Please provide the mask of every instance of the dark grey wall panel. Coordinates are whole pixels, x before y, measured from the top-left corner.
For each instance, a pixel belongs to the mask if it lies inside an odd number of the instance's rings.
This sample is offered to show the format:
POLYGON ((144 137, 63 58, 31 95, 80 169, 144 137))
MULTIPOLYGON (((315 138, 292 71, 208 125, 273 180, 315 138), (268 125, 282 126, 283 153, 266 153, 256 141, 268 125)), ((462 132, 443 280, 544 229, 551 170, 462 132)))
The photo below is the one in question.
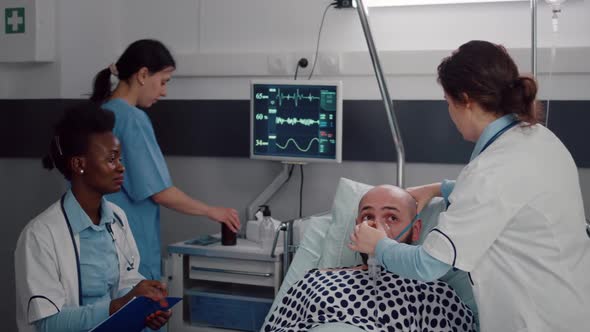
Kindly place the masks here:
POLYGON ((548 126, 562 141, 571 153, 578 166, 587 168, 590 167, 590 101, 550 101, 550 106, 548 126))
MULTIPOLYGON (((249 157, 249 101, 195 101, 178 100, 157 103, 148 111, 164 153, 172 155, 194 155, 244 157, 249 157)), ((466 163, 473 145, 463 141, 453 125, 447 113, 445 103, 438 101, 400 101, 394 105, 401 127, 408 160, 416 162, 466 163)), ((383 105, 381 101, 356 100, 343 102, 343 159, 362 161, 395 161, 396 156, 392 138, 383 105)))
MULTIPOLYGON (((168 155, 227 157, 249 157, 249 100, 166 100, 155 104, 148 112, 153 122, 155 131, 163 151, 168 155)), ((452 123, 448 115, 446 101, 395 101, 394 108, 401 126, 407 161, 425 163, 467 163, 473 144, 464 141, 452 123)), ((3 139, 0 144, 0 157, 40 157, 45 154, 51 137, 51 127, 65 108, 81 101, 77 100, 0 100, 0 111, 3 115, 0 127, 3 139)), ((362 161, 392 161, 396 159, 388 122, 381 100, 349 100, 344 102, 343 143, 343 159, 362 161)), ((590 167, 589 127, 590 121, 590 101, 552 101, 549 126, 570 150, 579 167, 590 167)))
POLYGON ((215 100, 172 100, 158 102, 147 111, 152 121, 160 145, 165 154, 174 155, 208 156, 221 157, 249 157, 249 108, 250 102, 246 100, 227 100, 223 101, 215 100))
MULTIPOLYGON (((473 144, 464 141, 452 123, 448 115, 445 101, 394 101, 394 107, 401 129, 402 138, 405 148, 406 160, 410 162, 433 163, 467 163, 473 144)), ((392 137, 384 107, 381 101, 355 101, 344 101, 344 139, 343 144, 344 160, 394 161, 397 159, 392 137)))
POLYGON ((71 100, 51 99, 17 100, 0 100, 0 112, 1 116, 0 127, 1 138, 0 143, 0 157, 41 157, 47 153, 52 133, 52 128, 56 121, 62 113, 65 107, 78 101, 71 100))

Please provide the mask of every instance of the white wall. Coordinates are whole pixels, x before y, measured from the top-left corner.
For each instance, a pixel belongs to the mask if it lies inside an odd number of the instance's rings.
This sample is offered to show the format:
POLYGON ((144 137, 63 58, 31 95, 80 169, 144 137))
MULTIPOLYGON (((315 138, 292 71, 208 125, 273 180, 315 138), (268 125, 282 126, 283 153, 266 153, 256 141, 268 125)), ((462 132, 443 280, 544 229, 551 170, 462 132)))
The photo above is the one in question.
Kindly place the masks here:
MULTIPOLYGON (((302 55, 312 59, 321 15, 329 1, 306 0, 292 1, 262 0, 100 0, 56 0, 56 40, 57 62, 45 64, 0 64, 0 99, 42 98, 82 98, 90 92, 93 75, 114 61, 128 43, 138 38, 151 37, 160 39, 170 46, 178 60, 178 75, 171 83, 169 99, 248 99, 248 81, 255 76, 292 76, 297 59, 302 55), (284 66, 272 71, 270 65, 282 61, 284 66)), ((376 44, 381 54, 392 97, 396 99, 442 99, 442 92, 436 83, 434 74, 440 58, 465 41, 472 39, 486 39, 506 45, 517 59, 522 71, 529 71, 528 49, 530 42, 528 3, 518 3, 382 8, 371 10, 370 19, 376 44)), ((546 81, 549 64, 547 48, 552 44, 548 6, 539 1, 539 29, 541 98, 588 99, 590 88, 590 65, 587 57, 590 47, 590 2, 571 0, 564 5, 560 23, 561 32, 555 43, 557 50, 556 72, 551 85, 546 81)), ((241 212, 281 169, 276 163, 244 159, 169 157, 168 162, 175 183, 191 194, 213 204, 224 204, 238 208, 241 212)), ((344 80, 344 99, 380 99, 356 11, 330 9, 326 17, 320 47, 320 58, 336 59, 337 67, 329 67, 322 61, 316 69, 320 79, 335 78, 344 80)), ((28 220, 58 197, 63 188, 59 176, 47 176, 37 159, 0 159, 0 181, 6 188, 0 196, 1 211, 7 211, 4 265, 12 266, 11 252, 16 242, 16 235, 28 220)), ((329 209, 338 178, 343 176, 370 183, 395 182, 395 164, 382 163, 346 162, 340 165, 309 165, 305 167, 304 215, 329 209)), ((162 243, 179 241, 191 236, 218 230, 218 225, 200 218, 191 218, 168 211, 163 211, 162 243)), ((462 165, 408 164, 406 170, 408 186, 456 177, 462 165)), ((291 182, 270 202, 277 218, 291 218, 297 215, 298 175, 296 171, 291 182)), ((590 169, 581 169, 580 174, 587 215, 590 215, 590 169)), ((4 294, 13 294, 13 279, 9 272, 1 289, 4 294)), ((13 305, 4 306, 5 317, 14 317, 13 305)), ((308 69, 300 71, 301 78, 307 75, 308 69)))
MULTIPOLYGON (((321 16, 328 1, 307 0, 293 1, 259 0, 173 0, 164 2, 156 0, 106 0, 100 1, 56 0, 57 62, 48 64, 27 64, 19 65, 0 63, 0 98, 79 98, 89 92, 94 74, 114 61, 128 43, 139 38, 150 37, 161 39, 174 51, 178 61, 177 79, 170 90, 170 98, 223 98, 243 99, 248 97, 247 81, 255 76, 292 76, 296 61, 302 56, 313 58, 321 16), (273 70, 268 64, 283 63, 273 70)), ((374 38, 381 55, 383 67, 388 76, 392 96, 397 99, 441 99, 441 92, 434 79, 436 66, 442 57, 469 39, 486 39, 506 45, 518 61, 523 72, 530 72, 530 15, 528 2, 523 2, 378 8, 372 8, 369 16, 374 38)), ((560 34, 551 34, 549 5, 539 1, 538 23, 539 67, 542 98, 571 99, 585 98, 590 88, 590 63, 584 60, 590 56, 590 2, 571 0, 564 4, 560 19, 560 34), (551 66, 548 47, 557 45, 554 81, 550 86, 546 81, 546 74, 551 66)), ((344 80, 346 99, 379 98, 357 13, 352 9, 343 10, 329 9, 321 36, 319 64, 315 71, 321 77, 332 76, 344 80), (325 58, 336 60, 336 66, 326 66, 325 58)), ((299 70, 302 78, 309 69, 299 70)))
MULTIPOLYGON (((128 43, 140 38, 150 37, 162 40, 172 49, 178 59, 178 69, 169 89, 169 99, 248 99, 249 80, 258 76, 292 76, 295 62, 301 55, 313 59, 319 25, 324 9, 331 1, 221 0, 177 0, 164 2, 156 0, 96 1, 58 0, 58 31, 60 75, 60 97, 77 98, 90 91, 92 77, 98 71, 114 61, 128 43), (285 61, 285 73, 271 69, 275 60, 285 61)), ((442 99, 442 93, 435 79, 435 71, 440 59, 466 40, 485 39, 504 44, 517 60, 523 72, 530 72, 530 6, 526 1, 513 3, 372 8, 369 17, 375 41, 381 55, 392 97, 396 99, 442 99)), ((551 33, 550 8, 543 1, 539 1, 538 20, 539 68, 542 98, 587 100, 590 87, 590 2, 572 0, 565 3, 560 18, 560 31, 558 35, 551 33), (555 44, 557 50, 555 63, 551 64, 549 48, 555 44), (550 82, 547 73, 551 67, 555 70, 550 82)), ((329 9, 321 36, 318 78, 335 78, 344 80, 344 99, 379 99, 380 95, 372 71, 365 41, 356 10, 329 9), (338 60, 337 73, 328 76, 321 73, 335 69, 322 65, 321 56, 334 57, 338 60)), ((272 178, 272 164, 247 160, 229 163, 224 158, 169 158, 176 184, 200 197, 210 196, 220 204, 226 202, 241 209, 249 200, 239 195, 256 186, 260 191, 272 178), (249 177, 263 169, 264 177, 243 189, 226 191, 227 186, 217 185, 215 190, 199 191, 200 177, 206 184, 218 169, 225 169, 227 174, 240 174, 237 170, 245 170, 249 177), (177 160, 182 160, 180 170, 176 171, 177 160)), ((417 185, 423 176, 435 180, 447 175, 448 165, 423 165, 411 175, 413 165, 408 165, 408 176, 414 176, 417 185)), ((346 162, 336 174, 362 179, 365 173, 384 174, 381 167, 363 162, 357 169, 346 162)), ((315 178, 312 173, 308 181, 326 184, 323 174, 315 178)), ((369 182, 389 181, 388 175, 369 178, 369 182)), ((582 184, 588 188, 587 172, 582 170, 582 184)), ((181 215, 165 213, 166 218, 181 220, 181 215)), ((395 173, 394 165, 387 165, 391 170, 391 179, 395 173)), ((300 77, 306 77, 307 70, 300 70, 300 77)), ((311 202, 318 202, 317 197, 310 195, 311 202)), ((586 193, 586 201, 590 207, 590 195, 586 193)), ((220 175, 220 184, 228 180, 220 175)), ((310 169, 329 167, 313 165, 310 169)), ((451 166, 457 174, 459 167, 451 166)))

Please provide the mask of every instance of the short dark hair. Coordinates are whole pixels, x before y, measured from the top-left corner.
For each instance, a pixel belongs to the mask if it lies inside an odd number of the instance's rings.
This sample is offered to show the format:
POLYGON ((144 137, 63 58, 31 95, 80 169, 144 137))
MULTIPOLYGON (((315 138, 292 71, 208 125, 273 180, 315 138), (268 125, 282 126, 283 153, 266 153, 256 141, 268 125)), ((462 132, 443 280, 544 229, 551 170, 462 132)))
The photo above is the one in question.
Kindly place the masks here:
POLYGON ((88 149, 90 135, 111 132, 114 127, 115 119, 114 114, 110 111, 101 109, 98 104, 91 102, 85 102, 66 110, 63 115, 54 127, 54 135, 50 143, 49 152, 42 160, 44 168, 49 169, 57 168, 63 174, 66 179, 71 180, 71 170, 69 166, 69 161, 72 157, 82 155, 86 153, 88 149))
MULTIPOLYGON (((146 67, 151 75, 166 68, 171 67, 175 68, 176 64, 174 58, 164 44, 157 40, 151 39, 142 39, 134 42, 128 46, 115 64, 117 71, 118 79, 124 81, 128 79, 142 68, 146 67)), ((111 86, 110 79, 111 71, 108 67, 99 72, 95 77, 93 91, 90 100, 101 103, 107 100, 111 94, 111 86)))
POLYGON ((522 120, 532 124, 538 123, 542 116, 540 107, 536 101, 537 85, 533 78, 519 75, 517 66, 504 47, 485 41, 473 40, 462 45, 451 56, 444 58, 438 67, 438 81, 442 86, 446 94, 459 102, 464 103, 464 93, 476 101, 485 111, 502 115, 514 113, 522 120))

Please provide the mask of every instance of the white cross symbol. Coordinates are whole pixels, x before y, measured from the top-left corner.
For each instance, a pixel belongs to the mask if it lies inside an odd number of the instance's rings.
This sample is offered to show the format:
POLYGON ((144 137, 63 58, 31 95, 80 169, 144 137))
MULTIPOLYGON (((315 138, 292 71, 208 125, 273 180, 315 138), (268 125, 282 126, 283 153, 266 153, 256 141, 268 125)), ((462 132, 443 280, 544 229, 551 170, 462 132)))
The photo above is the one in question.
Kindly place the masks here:
POLYGON ((18 12, 17 10, 13 10, 12 12, 12 16, 8 17, 7 21, 8 25, 11 25, 12 27, 12 31, 16 31, 18 30, 18 26, 24 23, 24 18, 19 16, 18 17, 18 12))

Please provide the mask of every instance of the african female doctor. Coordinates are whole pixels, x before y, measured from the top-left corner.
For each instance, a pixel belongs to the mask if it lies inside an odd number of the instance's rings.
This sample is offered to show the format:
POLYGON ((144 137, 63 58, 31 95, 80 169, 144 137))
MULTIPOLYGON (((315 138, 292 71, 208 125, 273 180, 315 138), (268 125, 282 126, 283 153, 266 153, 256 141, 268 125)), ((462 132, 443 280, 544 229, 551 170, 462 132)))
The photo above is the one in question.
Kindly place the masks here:
POLYGON ((424 280, 434 280, 453 267, 468 272, 478 307, 481 331, 580 331, 586 329, 590 310, 590 244, 584 229, 585 221, 577 168, 568 150, 552 132, 538 123, 537 84, 532 78, 519 75, 516 65, 503 46, 483 41, 469 41, 442 61, 438 68, 438 81, 442 86, 451 119, 465 140, 476 143, 469 164, 463 169, 455 182, 437 183, 409 189, 421 207, 434 196, 442 196, 448 199, 448 210, 440 215, 437 227, 428 234, 422 246, 410 247, 386 238, 383 230, 360 225, 351 236, 350 248, 361 252, 374 253, 379 262, 391 271, 407 277, 424 280))
MULTIPOLYGON (((68 110, 57 124, 48 155, 42 162, 47 169, 57 168, 72 185, 61 199, 28 223, 20 235, 15 252, 15 274, 17 297, 17 323, 20 331, 87 331, 106 319, 134 297, 145 296, 165 304, 166 286, 158 281, 147 280, 139 274, 136 266, 140 261, 133 235, 127 225, 127 218, 121 208, 105 199, 103 195, 120 190, 125 169, 121 163, 119 140, 112 134, 114 115, 110 112, 102 110, 91 102, 68 110)), ((166 323, 172 313, 160 311, 147 317, 146 326, 157 330, 166 323)))
POLYGON ((212 206, 192 198, 173 185, 163 155, 157 142, 151 122, 146 113, 137 107, 147 108, 166 95, 168 83, 175 69, 175 61, 169 51, 160 41, 145 39, 131 43, 116 62, 96 75, 91 100, 101 103, 103 108, 113 112, 116 119, 114 133, 121 142, 127 173, 121 191, 108 197, 126 212, 142 258, 139 272, 147 278, 159 280, 161 276, 160 231, 160 205, 185 214, 206 216, 210 219, 225 224, 233 231, 238 232, 240 223, 236 209, 212 206), (110 80, 113 75, 119 82, 112 93, 110 80))

